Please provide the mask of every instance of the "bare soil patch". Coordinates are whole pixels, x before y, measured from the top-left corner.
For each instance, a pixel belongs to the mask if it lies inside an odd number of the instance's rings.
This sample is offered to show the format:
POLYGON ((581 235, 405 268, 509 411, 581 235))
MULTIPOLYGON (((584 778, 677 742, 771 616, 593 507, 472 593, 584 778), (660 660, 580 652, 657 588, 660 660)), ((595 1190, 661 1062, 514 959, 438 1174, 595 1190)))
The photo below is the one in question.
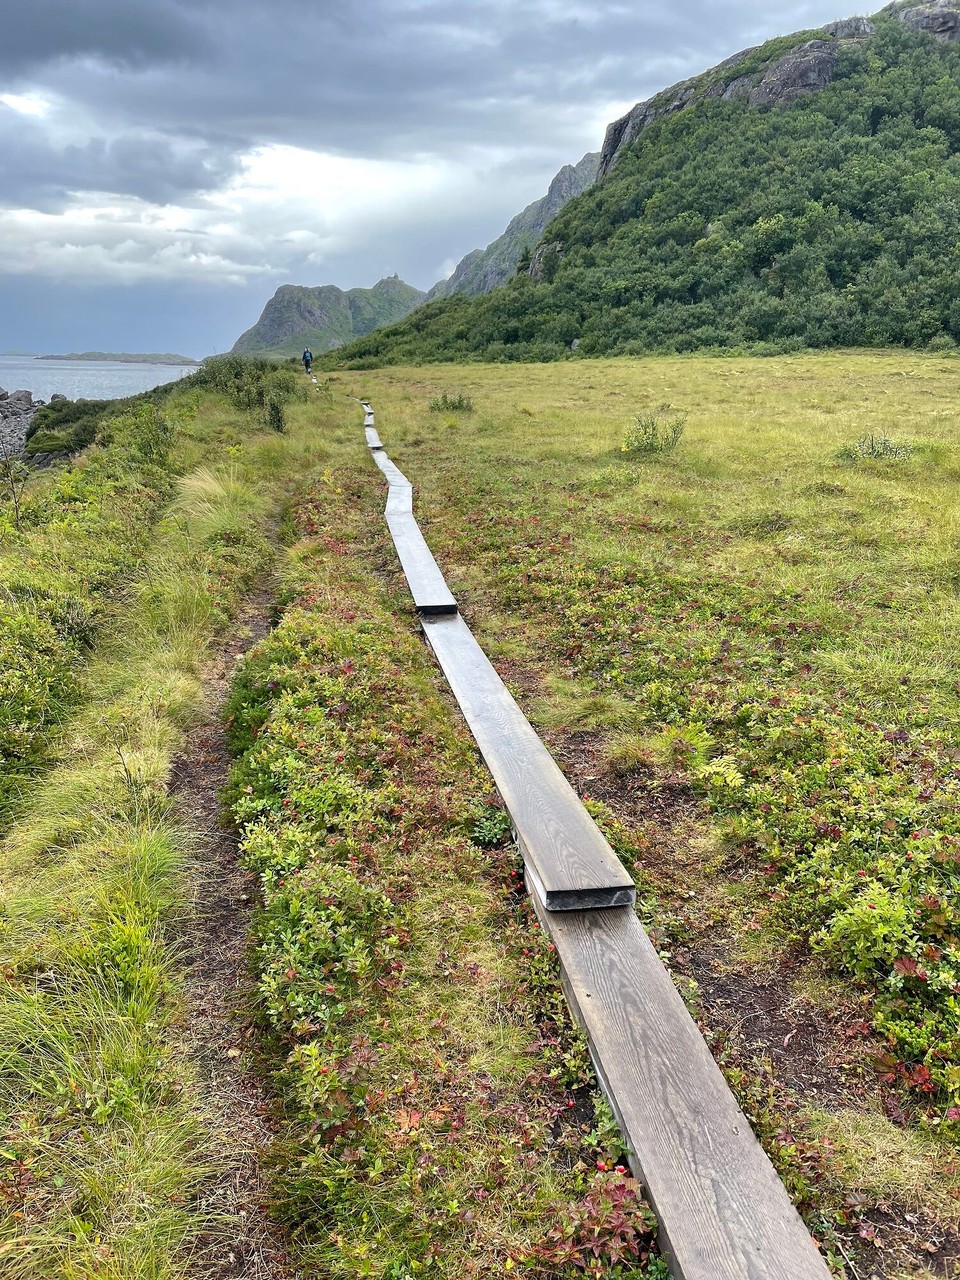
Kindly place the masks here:
POLYGON ((279 1232, 268 1216, 264 1159, 273 1139, 270 1101, 251 1064, 254 1032, 244 1011, 251 1007, 250 980, 245 960, 250 916, 257 892, 255 878, 239 864, 237 836, 223 813, 221 795, 231 764, 221 715, 237 660, 270 630, 271 596, 265 590, 254 596, 234 623, 205 676, 208 718, 190 732, 173 766, 169 788, 181 817, 197 838, 190 873, 191 903, 179 937, 188 967, 186 982, 185 1050, 194 1060, 205 1090, 207 1111, 223 1144, 222 1169, 200 1209, 223 1225, 206 1237, 194 1261, 194 1273, 205 1280, 291 1280, 294 1274, 279 1232))

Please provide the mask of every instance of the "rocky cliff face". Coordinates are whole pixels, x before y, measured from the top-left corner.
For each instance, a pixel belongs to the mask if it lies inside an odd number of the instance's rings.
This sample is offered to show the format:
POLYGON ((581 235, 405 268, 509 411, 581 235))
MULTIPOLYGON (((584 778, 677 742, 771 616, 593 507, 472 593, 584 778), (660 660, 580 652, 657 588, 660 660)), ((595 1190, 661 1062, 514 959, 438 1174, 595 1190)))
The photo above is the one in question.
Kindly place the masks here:
POLYGON ((587 190, 596 179, 599 153, 588 153, 575 165, 564 166, 552 181, 546 195, 528 206, 510 222, 504 233, 485 248, 473 250, 463 258, 451 276, 435 285, 429 292, 428 299, 447 297, 455 292, 473 296, 486 293, 504 283, 515 274, 524 249, 533 250, 542 236, 544 229, 569 200, 587 190))
POLYGON ((370 289, 359 288, 345 291, 331 285, 312 287, 289 285, 281 286, 265 307, 257 324, 245 332, 232 347, 233 352, 241 354, 299 354, 307 346, 317 355, 340 346, 375 329, 402 319, 425 299, 426 294, 394 276, 382 280, 370 289))
POLYGON ((608 174, 624 148, 655 121, 707 98, 745 98, 751 106, 772 108, 788 106, 807 94, 825 88, 834 78, 838 55, 844 47, 875 35, 877 21, 895 20, 913 30, 943 40, 960 40, 960 0, 935 0, 917 7, 908 0, 899 0, 879 12, 874 20, 857 17, 832 22, 816 32, 798 34, 795 47, 764 60, 759 46, 738 53, 702 75, 683 81, 639 104, 608 127, 600 157, 598 181, 608 174))

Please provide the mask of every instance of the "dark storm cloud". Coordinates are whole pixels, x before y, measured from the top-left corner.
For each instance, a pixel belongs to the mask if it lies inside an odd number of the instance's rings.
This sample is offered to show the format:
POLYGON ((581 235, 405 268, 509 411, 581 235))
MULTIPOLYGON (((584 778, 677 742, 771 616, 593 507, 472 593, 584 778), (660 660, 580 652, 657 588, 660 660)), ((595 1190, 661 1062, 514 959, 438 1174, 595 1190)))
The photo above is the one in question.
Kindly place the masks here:
POLYGON ((1 202, 8 207, 32 208, 45 213, 60 213, 75 192, 119 193, 158 204, 175 203, 221 187, 237 169, 234 153, 200 141, 151 135, 122 135, 112 138, 96 137, 82 144, 57 145, 39 125, 5 112, 0 119, 0 172, 5 173, 1 202))
POLYGON ((434 283, 442 264, 493 238, 519 209, 540 195, 559 166, 600 145, 605 121, 643 97, 766 38, 848 15, 844 0, 615 0, 300 0, 284 7, 264 0, 27 0, 5 15, 0 74, 0 195, 0 326, 7 325, 3 345, 46 349, 181 349, 199 354, 228 344, 256 319, 266 297, 282 281, 368 285, 395 271, 424 288, 434 283), (270 191, 219 193, 253 149, 277 143, 360 159, 417 162, 403 166, 356 166, 363 177, 363 200, 340 208, 321 183, 294 191, 296 172, 311 169, 299 152, 281 153, 270 191), (401 169, 423 175, 421 196, 405 194, 401 169), (174 204, 173 215, 150 206, 174 204))
POLYGON ((32 0, 12 7, 4 16, 3 38, 0 44, 0 70, 19 75, 38 65, 62 59, 90 58, 115 66, 138 67, 172 61, 198 59, 209 53, 206 32, 190 16, 195 10, 163 0, 147 5, 118 0, 32 0))
POLYGON ((240 151, 257 144, 286 143, 365 157, 400 157, 416 152, 450 156, 472 146, 528 146, 546 155, 567 142, 571 154, 578 149, 584 114, 609 102, 630 102, 767 35, 837 16, 832 0, 760 5, 746 0, 697 0, 691 4, 564 3, 560 0, 371 0, 355 5, 308 0, 281 9, 258 0, 211 0, 186 7, 162 0, 151 5, 95 0, 67 9, 52 27, 41 16, 55 1, 45 0, 20 15, 15 39, 35 63, 30 78, 89 106, 102 118, 116 114, 129 123, 193 137, 214 134, 240 151), (52 75, 37 64, 47 43, 52 75))

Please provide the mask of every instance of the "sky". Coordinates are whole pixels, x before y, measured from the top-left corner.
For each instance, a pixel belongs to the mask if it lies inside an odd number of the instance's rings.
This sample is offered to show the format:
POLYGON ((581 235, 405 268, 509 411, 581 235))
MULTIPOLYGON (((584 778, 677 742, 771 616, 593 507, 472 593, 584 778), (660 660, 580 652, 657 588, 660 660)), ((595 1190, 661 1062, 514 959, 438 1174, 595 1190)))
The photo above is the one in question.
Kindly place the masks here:
POLYGON ((450 273, 462 254, 495 238, 514 214, 544 193, 554 172, 600 146, 606 125, 638 101, 761 40, 849 15, 836 0, 596 0, 307 0, 283 6, 256 0, 32 0, 6 15, 0 51, 0 349, 170 351, 199 356, 228 349, 280 284, 367 286, 394 272, 423 290, 450 273))

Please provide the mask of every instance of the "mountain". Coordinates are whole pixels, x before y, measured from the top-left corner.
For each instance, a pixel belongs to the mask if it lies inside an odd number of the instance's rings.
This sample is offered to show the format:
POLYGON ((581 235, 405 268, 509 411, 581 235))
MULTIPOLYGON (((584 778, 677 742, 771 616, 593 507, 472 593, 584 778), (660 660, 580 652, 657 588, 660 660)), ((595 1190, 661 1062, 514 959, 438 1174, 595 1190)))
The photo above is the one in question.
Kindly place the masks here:
POLYGON ((529 205, 511 220, 503 234, 483 249, 473 250, 463 258, 449 278, 434 285, 427 294, 427 301, 457 293, 473 296, 488 292, 509 280, 516 272, 525 250, 531 251, 539 241, 546 226, 570 199, 588 189, 595 182, 600 157, 599 153, 588 153, 575 165, 565 165, 551 182, 547 194, 529 205))
POLYGON ((299 354, 307 346, 316 354, 337 348, 383 325, 389 325, 403 318, 423 301, 427 295, 394 276, 380 280, 372 289, 358 288, 345 291, 331 285, 312 287, 292 285, 281 286, 265 307, 257 323, 242 334, 231 350, 239 354, 299 354))
POLYGON ((570 355, 743 348, 766 351, 853 345, 953 348, 960 336, 960 0, 937 0, 921 5, 899 0, 868 19, 854 18, 770 41, 639 104, 607 130, 596 184, 564 207, 546 229, 527 270, 486 296, 437 298, 419 310, 415 319, 369 335, 338 354, 338 363, 358 365, 473 359, 498 360, 553 359, 570 355))

